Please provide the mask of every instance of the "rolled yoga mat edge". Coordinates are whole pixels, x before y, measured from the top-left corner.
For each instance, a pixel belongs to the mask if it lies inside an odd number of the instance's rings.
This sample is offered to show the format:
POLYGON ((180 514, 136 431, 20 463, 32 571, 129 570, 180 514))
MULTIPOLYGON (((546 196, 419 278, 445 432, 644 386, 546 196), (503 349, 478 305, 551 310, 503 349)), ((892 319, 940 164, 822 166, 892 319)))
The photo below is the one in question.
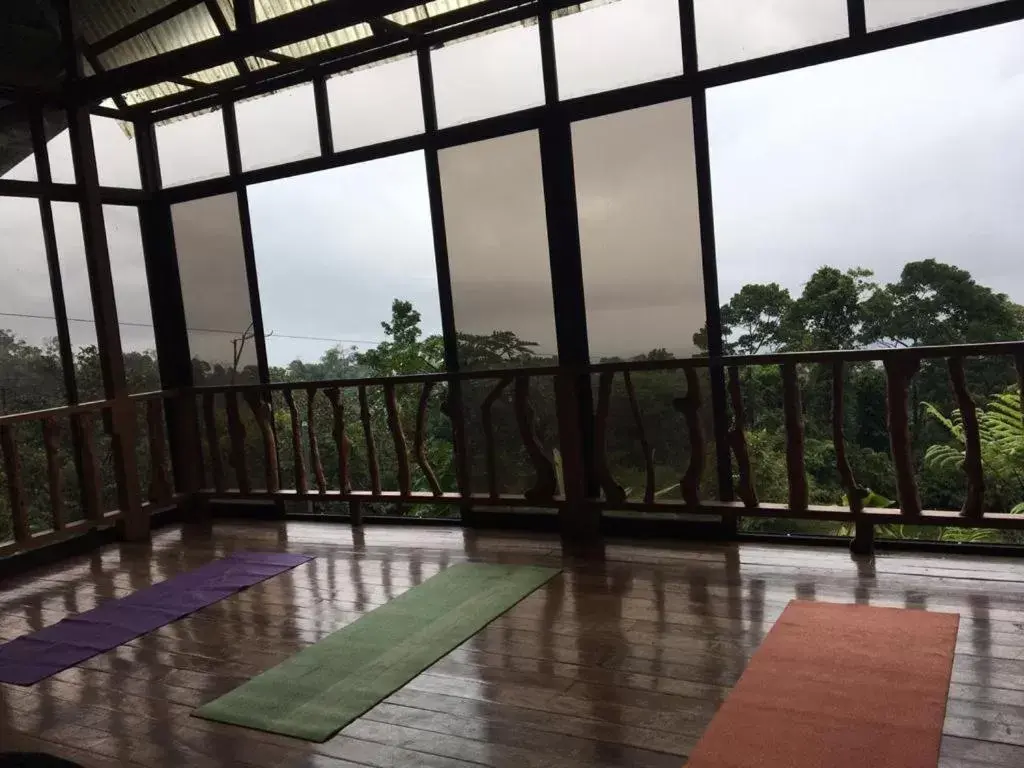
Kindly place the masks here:
POLYGON ((0 647, 0 682, 28 686, 208 606, 245 589, 312 560, 310 556, 285 553, 237 552, 118 599, 106 601, 93 609, 70 617, 33 633, 16 638, 0 647))
POLYGON ((560 569, 531 566, 515 566, 467 563, 451 566, 228 693, 192 712, 197 717, 322 743, 384 699, 560 573, 560 569))

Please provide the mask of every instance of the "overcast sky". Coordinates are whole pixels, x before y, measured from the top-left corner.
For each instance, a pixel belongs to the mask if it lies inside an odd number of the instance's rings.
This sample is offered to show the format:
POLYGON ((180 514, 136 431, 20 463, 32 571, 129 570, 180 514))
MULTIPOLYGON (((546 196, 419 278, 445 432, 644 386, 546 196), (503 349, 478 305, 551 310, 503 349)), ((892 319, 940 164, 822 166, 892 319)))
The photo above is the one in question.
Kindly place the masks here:
MULTIPOLYGON (((1024 303, 1024 141, 1024 23, 1011 25, 717 89, 708 96, 720 293, 724 302, 746 282, 777 281, 797 294, 817 266, 866 266, 890 281, 907 260, 932 257, 965 266, 981 281, 1024 303)), ((315 358, 331 345, 377 342, 394 297, 411 299, 423 315, 426 333, 440 327, 423 157, 413 154, 250 187, 250 210, 271 364, 315 358)), ((688 104, 680 103, 590 121, 574 127, 576 170, 592 352, 595 356, 639 354, 659 345, 685 355, 703 314, 688 104)), ((441 165, 457 322, 464 331, 513 330, 552 352, 554 340, 536 135, 529 134, 443 151, 441 165)), ((561 92, 567 97, 681 72, 678 27, 672 24, 674 0, 620 0, 555 22, 561 92)), ((445 125, 530 106, 543 99, 535 27, 520 27, 442 49, 434 57, 439 119, 445 125)), ((846 0, 696 0, 701 62, 710 66, 844 35, 846 0)), ((421 131, 414 62, 407 60, 331 80, 332 124, 340 147, 421 131)), ((36 201, 0 199, 0 242, 4 243, 5 277, 0 286, 6 312, 51 315, 36 201)), ((244 163, 251 168, 316 152, 309 89, 298 89, 239 108, 244 163)), ((160 154, 171 183, 222 173, 221 120, 217 114, 159 129, 160 154)), ((191 265, 215 257, 231 262, 220 271, 238 277, 241 256, 232 199, 225 199, 175 215, 178 246, 192 242, 191 265), (198 234, 214 227, 219 246, 200 250, 198 234)), ((119 313, 145 324, 149 302, 141 277, 137 225, 120 211, 115 226, 119 313)), ((113 121, 100 121, 95 130, 104 183, 137 184, 133 145, 113 121)), ((868 0, 869 27, 981 3, 976 0, 868 0)), ((203 314, 198 297, 189 316, 192 326, 224 331, 202 353, 230 357, 230 336, 249 320, 245 313, 203 314)), ((200 299, 235 304, 237 290, 218 286, 199 268, 200 299)), ((5 324, 34 341, 52 334, 52 322, 9 319, 5 324)), ((65 134, 50 142, 56 178, 67 178, 69 166, 65 134)), ((57 223, 62 243, 75 242, 72 206, 57 223)), ((152 333, 125 333, 126 347, 151 346, 152 333)), ((61 257, 67 280, 74 261, 61 257)), ((27 164, 7 177, 25 178, 27 164)))

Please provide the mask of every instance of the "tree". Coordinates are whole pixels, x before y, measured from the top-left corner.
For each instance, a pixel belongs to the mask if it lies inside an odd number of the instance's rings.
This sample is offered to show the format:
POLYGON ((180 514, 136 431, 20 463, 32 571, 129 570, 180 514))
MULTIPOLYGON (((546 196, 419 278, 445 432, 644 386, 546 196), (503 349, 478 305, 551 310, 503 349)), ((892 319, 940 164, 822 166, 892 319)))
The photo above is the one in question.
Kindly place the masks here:
POLYGON ((862 315, 860 303, 870 271, 859 269, 843 272, 833 267, 818 268, 805 286, 801 296, 791 306, 785 316, 781 333, 786 337, 786 350, 850 349, 858 346, 862 315))
POLYGON ((865 301, 862 314, 866 319, 863 340, 867 343, 881 343, 893 346, 937 345, 1010 340, 1018 340, 1024 337, 1024 311, 1005 295, 978 284, 966 270, 930 259, 906 264, 898 281, 877 290, 865 301))
POLYGON ((782 334, 783 324, 793 306, 793 301, 788 291, 775 283, 745 285, 721 310, 722 324, 730 329, 730 335, 735 337, 731 342, 733 351, 743 354, 754 354, 775 351, 782 346, 784 339, 782 334))
POLYGON ((495 331, 488 335, 480 335, 464 333, 458 334, 457 339, 461 367, 467 370, 510 367, 537 363, 538 359, 533 350, 538 345, 534 342, 524 341, 511 331, 495 331))
POLYGON ((409 301, 394 299, 392 306, 391 322, 384 321, 380 324, 388 338, 373 349, 356 354, 356 361, 365 366, 376 376, 406 375, 441 370, 444 364, 443 341, 439 336, 431 336, 420 343, 422 332, 420 328, 421 316, 409 301))

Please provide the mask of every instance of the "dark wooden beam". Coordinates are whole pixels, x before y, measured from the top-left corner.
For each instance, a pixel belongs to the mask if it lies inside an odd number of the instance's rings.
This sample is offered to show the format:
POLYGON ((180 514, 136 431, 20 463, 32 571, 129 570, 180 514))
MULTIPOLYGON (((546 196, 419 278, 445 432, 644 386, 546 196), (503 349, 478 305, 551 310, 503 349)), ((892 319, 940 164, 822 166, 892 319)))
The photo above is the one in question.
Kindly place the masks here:
POLYGON ((94 53, 100 54, 128 41, 142 33, 167 21, 201 3, 204 0, 174 0, 167 5, 90 44, 94 53))
MULTIPOLYGON (((79 39, 78 46, 82 55, 92 68, 96 74, 103 73, 105 69, 97 54, 90 47, 84 40, 79 39)), ((118 109, 128 112, 129 106, 121 93, 111 95, 111 97, 118 109)))
POLYGON ((235 23, 237 29, 243 29, 251 26, 256 23, 255 12, 253 4, 253 0, 234 0, 235 23))
MULTIPOLYGON (((90 118, 83 103, 68 111, 68 130, 79 195, 84 251, 90 288, 104 394, 115 403, 104 414, 105 429, 110 438, 110 451, 117 488, 117 504, 122 513, 121 523, 122 535, 131 540, 148 538, 149 514, 142 509, 135 447, 136 413, 128 392, 109 252, 90 118)), ((69 0, 58 2, 65 72, 68 81, 73 84, 82 74, 76 34, 69 0)))
MULTIPOLYGON (((209 99, 221 102, 226 94, 237 100, 306 81, 317 75, 325 75, 369 64, 376 61, 413 52, 422 45, 433 46, 459 37, 483 32, 493 27, 524 20, 536 14, 536 7, 532 4, 523 5, 519 0, 491 0, 487 2, 465 7, 411 25, 400 34, 378 35, 317 53, 283 62, 282 66, 207 85, 203 92, 169 95, 140 106, 160 120, 208 107, 206 103, 191 103, 209 99), (166 115, 161 112, 185 104, 190 106, 166 115), (481 6, 490 12, 484 17, 479 17, 481 6)), ((267 57, 264 52, 257 56, 267 57)))
MULTIPOLYGON (((221 36, 230 34, 232 31, 226 17, 223 12, 217 0, 204 0, 208 12, 221 36)), ((243 55, 232 60, 240 73, 247 73, 251 71, 243 55)))
POLYGON ((278 63, 287 63, 295 61, 295 57, 293 57, 271 51, 264 51, 257 54, 257 58, 261 58, 278 63))
POLYGON ((158 82, 214 67, 239 58, 278 48, 375 18, 402 10, 413 4, 408 0, 379 0, 370 11, 363 0, 327 0, 309 7, 258 24, 121 67, 106 73, 83 79, 72 86, 67 96, 75 104, 105 99, 113 93, 124 93, 158 82))

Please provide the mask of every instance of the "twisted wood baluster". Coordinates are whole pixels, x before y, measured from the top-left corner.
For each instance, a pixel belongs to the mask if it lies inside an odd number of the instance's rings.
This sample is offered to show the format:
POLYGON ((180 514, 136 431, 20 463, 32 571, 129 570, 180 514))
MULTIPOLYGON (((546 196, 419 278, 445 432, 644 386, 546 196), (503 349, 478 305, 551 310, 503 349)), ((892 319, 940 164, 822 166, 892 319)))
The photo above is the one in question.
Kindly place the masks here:
POLYGON ((531 502, 551 501, 557 492, 557 477, 553 463, 546 455, 540 442, 536 435, 533 424, 534 412, 529 400, 530 379, 528 375, 516 375, 515 379, 514 394, 514 408, 521 438, 529 458, 534 467, 537 477, 535 485, 524 492, 524 497, 531 502))
POLYGON ((966 476, 967 488, 961 514, 968 519, 980 519, 984 514, 985 485, 981 451, 980 427, 976 405, 969 392, 962 357, 955 356, 948 359, 948 365, 951 387, 959 409, 963 426, 965 447, 963 470, 966 476))
POLYGON ((728 433, 728 438, 737 462, 738 478, 737 494, 747 508, 756 508, 759 502, 754 483, 753 476, 745 434, 745 415, 738 367, 730 366, 728 370, 728 388, 733 416, 732 426, 728 433))
POLYGON ((902 356, 889 358, 884 361, 886 377, 887 423, 890 436, 890 445, 895 471, 898 498, 902 514, 908 517, 920 516, 922 508, 914 471, 910 426, 909 389, 910 380, 920 367, 920 358, 902 356))
POLYGON ((306 467, 303 455, 301 436, 301 426, 293 392, 289 389, 285 389, 282 393, 290 415, 291 437, 293 454, 296 489, 298 493, 303 494, 308 493, 309 487, 306 467))
POLYGON ((705 447, 702 427, 700 421, 700 407, 701 401, 698 374, 694 367, 684 369, 687 385, 686 396, 673 400, 673 405, 686 419, 690 448, 690 458, 680 484, 681 493, 687 506, 699 506, 700 483, 705 463, 705 447))
POLYGON ((489 497, 496 500, 499 496, 499 484, 493 421, 493 405, 506 389, 513 381, 512 375, 501 378, 484 399, 481 405, 482 430, 484 435, 485 457, 487 475, 489 497))
POLYGON ((314 414, 317 387, 312 386, 307 388, 307 435, 310 452, 310 461, 313 469, 318 491, 322 494, 327 492, 327 485, 315 429, 314 414))
POLYGON ((443 491, 435 473, 427 458, 424 441, 426 425, 426 417, 431 393, 435 383, 429 380, 423 383, 417 411, 416 428, 414 443, 414 450, 417 461, 434 495, 439 496, 443 495, 443 491))

